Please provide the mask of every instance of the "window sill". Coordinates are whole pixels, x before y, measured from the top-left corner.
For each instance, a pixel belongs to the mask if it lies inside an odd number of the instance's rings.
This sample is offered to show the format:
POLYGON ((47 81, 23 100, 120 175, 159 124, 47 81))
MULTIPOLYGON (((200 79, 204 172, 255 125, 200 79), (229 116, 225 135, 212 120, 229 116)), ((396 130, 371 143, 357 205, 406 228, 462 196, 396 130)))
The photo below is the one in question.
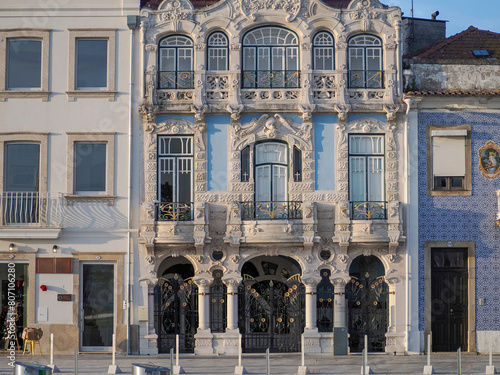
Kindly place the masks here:
POLYGON ((27 99, 25 98, 34 99, 42 99, 42 101, 47 102, 51 93, 50 91, 34 90, 33 91, 29 90, 6 90, 4 91, 0 91, 0 102, 6 101, 6 99, 16 98, 27 99))
POLYGON ((106 98, 110 101, 115 101, 115 97, 118 91, 100 90, 76 90, 72 91, 65 91, 68 96, 68 101, 73 101, 77 98, 106 98))
POLYGON ((432 191, 428 191, 428 196, 471 196, 473 191, 469 190, 430 190, 432 191))
POLYGON ((116 196, 102 195, 65 195, 64 197, 66 200, 68 206, 72 206, 75 203, 107 203, 108 206, 113 206, 116 196))

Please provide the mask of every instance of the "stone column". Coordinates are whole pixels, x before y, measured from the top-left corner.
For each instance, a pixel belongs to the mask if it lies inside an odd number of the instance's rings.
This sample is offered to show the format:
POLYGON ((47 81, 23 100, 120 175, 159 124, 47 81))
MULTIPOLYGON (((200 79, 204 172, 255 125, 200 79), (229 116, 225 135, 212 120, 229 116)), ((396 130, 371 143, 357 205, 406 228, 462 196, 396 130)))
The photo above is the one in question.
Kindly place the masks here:
POLYGON ((232 278, 223 280, 227 287, 227 327, 224 336, 224 354, 229 355, 238 355, 238 339, 240 334, 238 324, 238 288, 241 278, 239 279, 232 278))
POLYGON ((316 299, 317 299, 316 288, 320 280, 315 278, 308 278, 302 280, 306 288, 306 296, 305 301, 306 305, 305 312, 305 319, 306 325, 304 331, 305 353, 321 353, 320 340, 321 336, 318 331, 317 324, 316 299))
POLYGON ((206 355, 214 353, 212 340, 213 336, 210 330, 209 311, 209 280, 204 278, 195 277, 194 280, 198 287, 198 300, 199 322, 199 326, 196 334, 195 335, 195 354, 199 354, 206 355))
POLYGON ((405 352, 404 313, 405 308, 404 297, 404 286, 399 277, 390 277, 385 279, 388 285, 388 291, 389 295, 388 300, 388 305, 389 323, 386 335, 386 346, 385 351, 388 353, 392 353, 401 354, 405 352))

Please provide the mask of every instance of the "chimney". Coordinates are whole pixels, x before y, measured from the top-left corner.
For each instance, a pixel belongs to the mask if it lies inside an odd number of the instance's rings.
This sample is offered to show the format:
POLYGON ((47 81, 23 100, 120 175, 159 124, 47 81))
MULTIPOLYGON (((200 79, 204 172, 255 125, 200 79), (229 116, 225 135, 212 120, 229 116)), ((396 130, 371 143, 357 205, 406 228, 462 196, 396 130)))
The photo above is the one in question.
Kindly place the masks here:
POLYGON ((434 12, 431 16, 431 20, 436 20, 436 17, 440 14, 439 11, 434 12))

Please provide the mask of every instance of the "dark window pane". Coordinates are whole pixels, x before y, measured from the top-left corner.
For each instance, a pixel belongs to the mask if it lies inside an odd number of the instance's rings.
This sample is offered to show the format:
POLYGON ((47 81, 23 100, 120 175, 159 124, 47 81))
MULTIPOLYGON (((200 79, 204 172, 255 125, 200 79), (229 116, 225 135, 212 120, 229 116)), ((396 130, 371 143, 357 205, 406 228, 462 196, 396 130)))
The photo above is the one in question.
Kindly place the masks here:
POLYGON ((467 268, 467 249, 444 249, 442 250, 433 250, 432 257, 432 266, 439 268, 447 267, 456 268, 467 268))
POLYGON ((435 177, 434 180, 434 189, 439 190, 447 190, 447 178, 445 177, 435 177))
POLYGON ((160 201, 163 202, 173 202, 173 173, 171 172, 162 172, 160 175, 160 182, 161 186, 160 195, 160 201))
POLYGON ((106 144, 102 143, 97 143, 77 142, 75 145, 75 169, 74 173, 75 177, 75 192, 105 191, 106 167, 106 144))
POLYGON ((41 54, 42 42, 40 41, 28 40, 8 40, 7 73, 7 88, 37 88, 41 87, 41 54))
POLYGON ((250 168, 250 150, 249 145, 242 150, 241 155, 241 181, 244 182, 248 182, 249 180, 250 168))
POLYGON ((302 181, 302 152, 298 148, 294 146, 293 153, 293 177, 295 182, 299 182, 302 181))
POLYGON ((451 181, 451 188, 459 189, 463 188, 463 177, 450 177, 451 181))
POLYGON ((11 192, 20 191, 29 192, 38 191, 39 187, 39 160, 40 146, 37 144, 26 144, 12 143, 5 146, 5 191, 11 192))
POLYGON ((77 40, 76 65, 76 81, 77 88, 88 88, 107 87, 107 40, 77 40))

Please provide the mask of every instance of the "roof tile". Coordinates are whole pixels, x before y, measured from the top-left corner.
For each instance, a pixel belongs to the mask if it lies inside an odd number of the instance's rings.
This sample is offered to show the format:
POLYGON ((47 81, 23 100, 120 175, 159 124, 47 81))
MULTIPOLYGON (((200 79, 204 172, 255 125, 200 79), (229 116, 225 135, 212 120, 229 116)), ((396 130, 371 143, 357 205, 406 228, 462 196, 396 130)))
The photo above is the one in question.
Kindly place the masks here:
POLYGON ((406 55, 405 58, 412 58, 414 63, 425 62, 447 62, 481 64, 500 64, 500 34, 488 31, 478 29, 470 25, 469 28, 453 36, 414 52, 410 55, 406 55), (490 56, 474 56, 472 50, 487 50, 490 56))

